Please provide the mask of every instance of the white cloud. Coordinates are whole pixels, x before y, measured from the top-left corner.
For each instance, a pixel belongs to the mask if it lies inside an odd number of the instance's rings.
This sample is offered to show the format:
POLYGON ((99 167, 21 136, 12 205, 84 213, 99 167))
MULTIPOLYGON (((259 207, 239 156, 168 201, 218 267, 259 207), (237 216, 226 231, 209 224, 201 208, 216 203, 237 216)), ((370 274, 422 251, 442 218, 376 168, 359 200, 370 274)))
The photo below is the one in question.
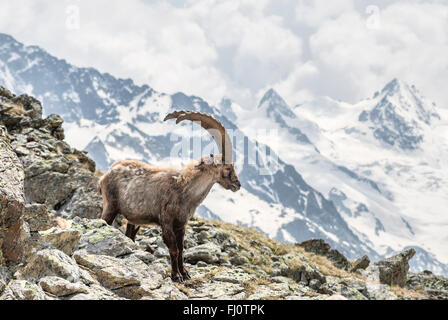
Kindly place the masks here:
POLYGON ((310 26, 316 27, 323 21, 334 18, 347 11, 354 9, 354 0, 343 0, 321 1, 299 0, 296 6, 295 11, 297 19, 310 26))
POLYGON ((443 85, 448 82, 448 5, 442 1, 371 1, 335 0, 331 1, 253 0, 237 0, 227 1, 207 0, 169 1, 152 0, 104 1, 70 0, 57 2, 48 0, 1 1, 0 31, 11 34, 20 41, 41 46, 51 53, 79 66, 91 66, 120 77, 132 78, 140 84, 146 83, 158 90, 170 93, 180 91, 201 96, 215 103, 224 95, 231 97, 243 106, 252 106, 268 87, 275 87, 292 105, 317 95, 326 95, 353 102, 370 95, 394 76, 415 84, 431 99, 435 99, 439 105, 448 107, 448 94, 443 85), (380 29, 367 28, 370 13, 366 13, 366 6, 376 3, 380 11, 380 29), (71 30, 67 28, 70 5, 79 8, 79 29, 71 30))
POLYGON ((440 102, 446 102, 448 97, 443 91, 444 82, 448 82, 448 58, 448 36, 446 32, 448 28, 448 6, 439 4, 411 3, 411 2, 392 4, 381 11, 381 20, 379 29, 369 29, 366 24, 366 18, 359 13, 354 11, 341 14, 338 18, 321 23, 318 29, 310 38, 310 45, 313 60, 320 72, 318 76, 322 86, 313 88, 316 94, 328 94, 336 98, 355 101, 371 94, 373 90, 378 89, 392 78, 397 77, 415 84, 432 99, 436 99, 440 102))
POLYGON ((139 83, 146 83, 158 90, 171 93, 178 91, 199 95, 217 103, 223 95, 231 96, 246 104, 252 103, 253 92, 265 85, 266 81, 274 82, 286 77, 289 71, 289 64, 300 59, 302 40, 284 26, 278 17, 266 15, 263 11, 265 1, 192 1, 184 7, 157 1, 146 3, 137 0, 121 1, 117 0, 75 1, 58 2, 43 0, 28 1, 19 0, 5 4, 0 23, 0 30, 11 34, 27 44, 37 44, 53 54, 79 66, 91 66, 120 77, 131 77, 139 83), (66 27, 69 6, 79 7, 79 29, 71 30, 66 27))

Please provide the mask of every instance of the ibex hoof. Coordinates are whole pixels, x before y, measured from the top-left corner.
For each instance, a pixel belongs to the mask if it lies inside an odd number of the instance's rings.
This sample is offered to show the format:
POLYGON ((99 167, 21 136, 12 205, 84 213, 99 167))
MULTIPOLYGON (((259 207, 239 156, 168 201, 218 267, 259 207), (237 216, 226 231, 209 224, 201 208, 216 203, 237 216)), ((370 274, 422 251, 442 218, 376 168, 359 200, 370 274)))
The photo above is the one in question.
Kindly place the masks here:
POLYGON ((192 278, 191 277, 187 271, 185 269, 182 273, 182 276, 184 280, 188 280, 192 278))
POLYGON ((184 280, 181 274, 173 274, 172 273, 171 278, 173 282, 183 283, 184 280))

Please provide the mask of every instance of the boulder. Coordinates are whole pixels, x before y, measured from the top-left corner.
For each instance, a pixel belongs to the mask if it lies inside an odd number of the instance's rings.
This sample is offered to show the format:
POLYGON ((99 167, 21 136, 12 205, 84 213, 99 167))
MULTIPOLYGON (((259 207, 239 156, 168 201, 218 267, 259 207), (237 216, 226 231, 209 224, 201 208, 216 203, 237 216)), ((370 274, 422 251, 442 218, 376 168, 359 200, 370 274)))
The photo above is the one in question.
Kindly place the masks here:
POLYGON ((4 97, 8 99, 11 99, 15 97, 15 94, 12 93, 7 89, 1 86, 0 87, 0 97, 4 97))
POLYGON ((333 264, 335 266, 342 269, 350 270, 351 265, 347 258, 343 255, 336 249, 332 249, 328 243, 321 239, 311 239, 298 244, 299 246, 304 248, 308 252, 312 252, 316 254, 324 256, 330 260, 333 264))
POLYGON ((248 264, 250 263, 248 258, 245 256, 240 255, 236 255, 232 257, 231 256, 230 260, 229 260, 231 264, 239 266, 242 265, 248 264))
POLYGON ((142 300, 146 299, 147 300, 184 300, 189 298, 186 294, 179 290, 179 288, 171 282, 165 282, 160 288, 153 290, 150 291, 151 295, 147 295, 142 297, 142 300))
POLYGON ((11 276, 10 275, 8 270, 6 267, 0 266, 0 294, 1 294, 9 281, 11 276))
MULTIPOLYGON (((73 256, 78 264, 88 269, 90 273, 92 273, 101 284, 103 286, 109 289, 116 289, 127 286, 134 285, 140 285, 140 277, 136 270, 131 267, 125 260, 103 255, 97 255, 89 254, 84 251, 76 251, 73 256)), ((140 261, 143 265, 145 264, 140 261)))
MULTIPOLYGON (((77 216, 92 218, 99 218, 101 214, 102 204, 101 196, 98 191, 98 178, 94 175, 95 163, 83 152, 72 148, 65 142, 60 140, 64 138, 64 132, 62 127, 63 119, 57 115, 51 115, 42 120, 42 108, 39 102, 33 98, 26 95, 10 98, 10 94, 6 94, 2 101, 15 111, 5 114, 0 111, 0 121, 7 127, 13 141, 11 143, 12 149, 19 156, 25 172, 25 194, 28 202, 41 204, 45 204, 50 210, 55 210, 56 214, 71 218, 77 216)), ((29 226, 34 232, 34 226, 29 226)))
POLYGON ((57 276, 72 282, 77 282, 81 280, 82 273, 79 267, 74 260, 62 251, 55 249, 43 249, 34 254, 26 266, 18 270, 16 274, 16 278, 21 279, 34 279, 36 280, 46 276, 57 276))
POLYGON ((352 266, 349 271, 351 272, 355 272, 358 270, 362 270, 366 269, 369 265, 370 264, 370 260, 368 256, 366 255, 364 255, 364 256, 352 262, 352 266))
POLYGON ((317 268, 310 265, 306 263, 299 263, 301 264, 294 263, 290 263, 292 264, 287 264, 283 266, 280 270, 280 275, 290 278, 297 282, 303 283, 305 285, 309 285, 311 280, 316 279, 322 284, 326 282, 325 276, 320 273, 317 268))
POLYGON ((86 293, 76 293, 72 295, 65 297, 65 299, 70 300, 121 300, 126 299, 117 295, 111 291, 103 287, 100 284, 96 283, 95 284, 89 285, 87 289, 89 291, 86 293))
POLYGON ((35 203, 30 204, 26 204, 24 210, 23 216, 25 221, 27 222, 31 232, 42 231, 47 230, 54 226, 53 220, 53 216, 49 211, 46 205, 35 203))
POLYGON ((45 294, 41 287, 31 282, 24 280, 11 280, 0 297, 0 300, 50 300, 51 298, 45 294))
POLYGON ((70 229, 63 229, 54 227, 48 230, 39 232, 40 238, 39 242, 48 244, 54 248, 58 249, 68 255, 71 255, 74 249, 81 237, 81 233, 77 230, 72 228, 70 229))
POLYGON ((107 225, 106 221, 99 219, 76 219, 72 226, 72 227, 81 232, 81 237, 75 249, 78 250, 84 250, 88 253, 92 254, 105 255, 116 257, 129 254, 138 249, 138 247, 131 239, 127 237, 119 230, 112 226, 107 225))
MULTIPOLYGON (((90 177, 88 181, 81 187, 81 183, 79 183, 79 187, 77 187, 71 195, 70 201, 66 202, 63 207, 60 208, 59 213, 62 216, 70 218, 78 217, 82 217, 92 219, 98 219, 101 217, 102 209, 102 198, 98 190, 98 178, 92 176, 91 178, 90 173, 85 175, 90 177)), ((83 179, 78 181, 83 181, 84 177, 83 179)))
POLYGON ((10 141, 6 129, 0 125, 0 240, 1 256, 7 260, 18 262, 22 261, 26 258, 29 247, 27 243, 30 236, 28 227, 24 225, 23 212, 25 202, 24 193, 24 173, 22 165, 20 161, 10 145, 10 141))
POLYGON ((383 284, 393 285, 397 285, 401 287, 405 285, 409 268, 409 264, 408 261, 415 255, 415 250, 411 248, 396 255, 386 259, 376 262, 373 266, 369 266, 366 270, 368 277, 383 284))
POLYGON ((357 278, 352 277, 350 278, 345 278, 331 277, 327 277, 327 283, 323 287, 322 291, 328 294, 333 295, 340 295, 344 297, 349 300, 368 300, 368 293, 365 282, 357 278))
POLYGON ((40 102, 36 99, 26 94, 22 94, 22 95, 10 98, 12 103, 22 106, 26 112, 26 115, 32 118, 33 119, 38 119, 42 118, 42 106, 40 102))
POLYGON ((39 284, 44 291, 58 297, 68 296, 77 293, 88 293, 86 286, 79 282, 75 283, 70 282, 62 278, 54 276, 47 276, 39 280, 39 284))
MULTIPOLYGON (((141 299, 145 297, 150 297, 154 299, 172 299, 170 292, 160 291, 163 285, 161 281, 153 281, 153 279, 146 278, 141 281, 139 285, 131 285, 122 287, 113 291, 119 296, 124 297, 128 299, 136 300, 141 299)), ((172 290, 176 290, 174 283, 167 279, 167 281, 163 281, 163 283, 167 283, 171 285, 172 290)))
POLYGON ((150 264, 155 261, 155 256, 149 252, 140 250, 136 250, 130 255, 133 257, 135 257, 142 261, 146 264, 150 264))
POLYGON ((194 264, 199 261, 203 261, 211 264, 219 262, 219 258, 221 254, 221 250, 219 246, 211 242, 209 242, 204 244, 193 247, 186 250, 184 256, 186 261, 194 264))

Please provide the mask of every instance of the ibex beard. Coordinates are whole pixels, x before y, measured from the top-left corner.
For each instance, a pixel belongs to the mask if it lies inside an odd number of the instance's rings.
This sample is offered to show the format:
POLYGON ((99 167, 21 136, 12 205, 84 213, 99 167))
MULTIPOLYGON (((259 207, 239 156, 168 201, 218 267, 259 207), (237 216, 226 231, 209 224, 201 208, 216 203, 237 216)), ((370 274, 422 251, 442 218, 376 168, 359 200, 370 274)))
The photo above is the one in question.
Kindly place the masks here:
POLYGON ((221 123, 212 117, 203 113, 186 111, 177 111, 167 115, 164 120, 173 119, 178 123, 184 120, 196 121, 211 134, 217 144, 221 154, 215 156, 211 155, 192 162, 182 168, 151 166, 143 162, 127 160, 114 163, 105 175, 100 179, 100 187, 103 200, 103 210, 102 217, 110 226, 120 212, 127 220, 126 235, 134 241, 140 226, 153 223, 160 225, 162 230, 162 238, 169 251, 171 262, 171 280, 181 282, 191 278, 184 266, 183 260, 184 238, 186 225, 193 216, 196 209, 206 197, 216 182, 226 189, 236 192, 240 189, 241 185, 234 168, 232 143, 221 123))

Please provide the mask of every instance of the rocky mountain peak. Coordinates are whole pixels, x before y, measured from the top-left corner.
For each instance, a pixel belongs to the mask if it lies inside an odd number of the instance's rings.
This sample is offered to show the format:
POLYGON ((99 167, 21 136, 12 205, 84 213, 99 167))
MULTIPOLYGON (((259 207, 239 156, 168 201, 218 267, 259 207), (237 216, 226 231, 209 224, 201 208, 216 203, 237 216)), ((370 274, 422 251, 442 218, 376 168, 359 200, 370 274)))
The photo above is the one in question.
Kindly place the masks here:
POLYGON ((388 83, 387 83, 381 91, 382 93, 387 92, 395 92, 401 88, 399 87, 404 85, 404 83, 403 82, 396 78, 394 78, 388 83))
POLYGON ((237 117, 232 108, 232 105, 233 101, 229 98, 224 96, 219 104, 219 108, 222 114, 226 117, 233 122, 237 121, 237 117))
POLYGON ((426 100, 413 85, 411 86, 401 80, 393 79, 378 93, 373 98, 376 103, 371 109, 362 111, 359 117, 359 121, 364 122, 369 122, 369 126, 373 131, 375 138, 392 146, 396 146, 405 150, 410 150, 417 149, 424 138, 424 130, 436 119, 440 119, 433 104, 428 103, 426 100))
POLYGON ((275 116, 279 115, 284 116, 291 118, 295 118, 295 115, 291 109, 280 95, 272 88, 264 94, 258 105, 258 109, 265 109, 268 116, 275 116))
MULTIPOLYGON (((434 104, 429 102, 425 98, 414 85, 410 85, 402 80, 394 79, 381 90, 380 101, 387 101, 394 106, 395 112, 405 117, 410 121, 423 122, 429 126, 434 119, 440 119, 434 104)), ((383 103, 384 107, 387 104, 383 103)))

